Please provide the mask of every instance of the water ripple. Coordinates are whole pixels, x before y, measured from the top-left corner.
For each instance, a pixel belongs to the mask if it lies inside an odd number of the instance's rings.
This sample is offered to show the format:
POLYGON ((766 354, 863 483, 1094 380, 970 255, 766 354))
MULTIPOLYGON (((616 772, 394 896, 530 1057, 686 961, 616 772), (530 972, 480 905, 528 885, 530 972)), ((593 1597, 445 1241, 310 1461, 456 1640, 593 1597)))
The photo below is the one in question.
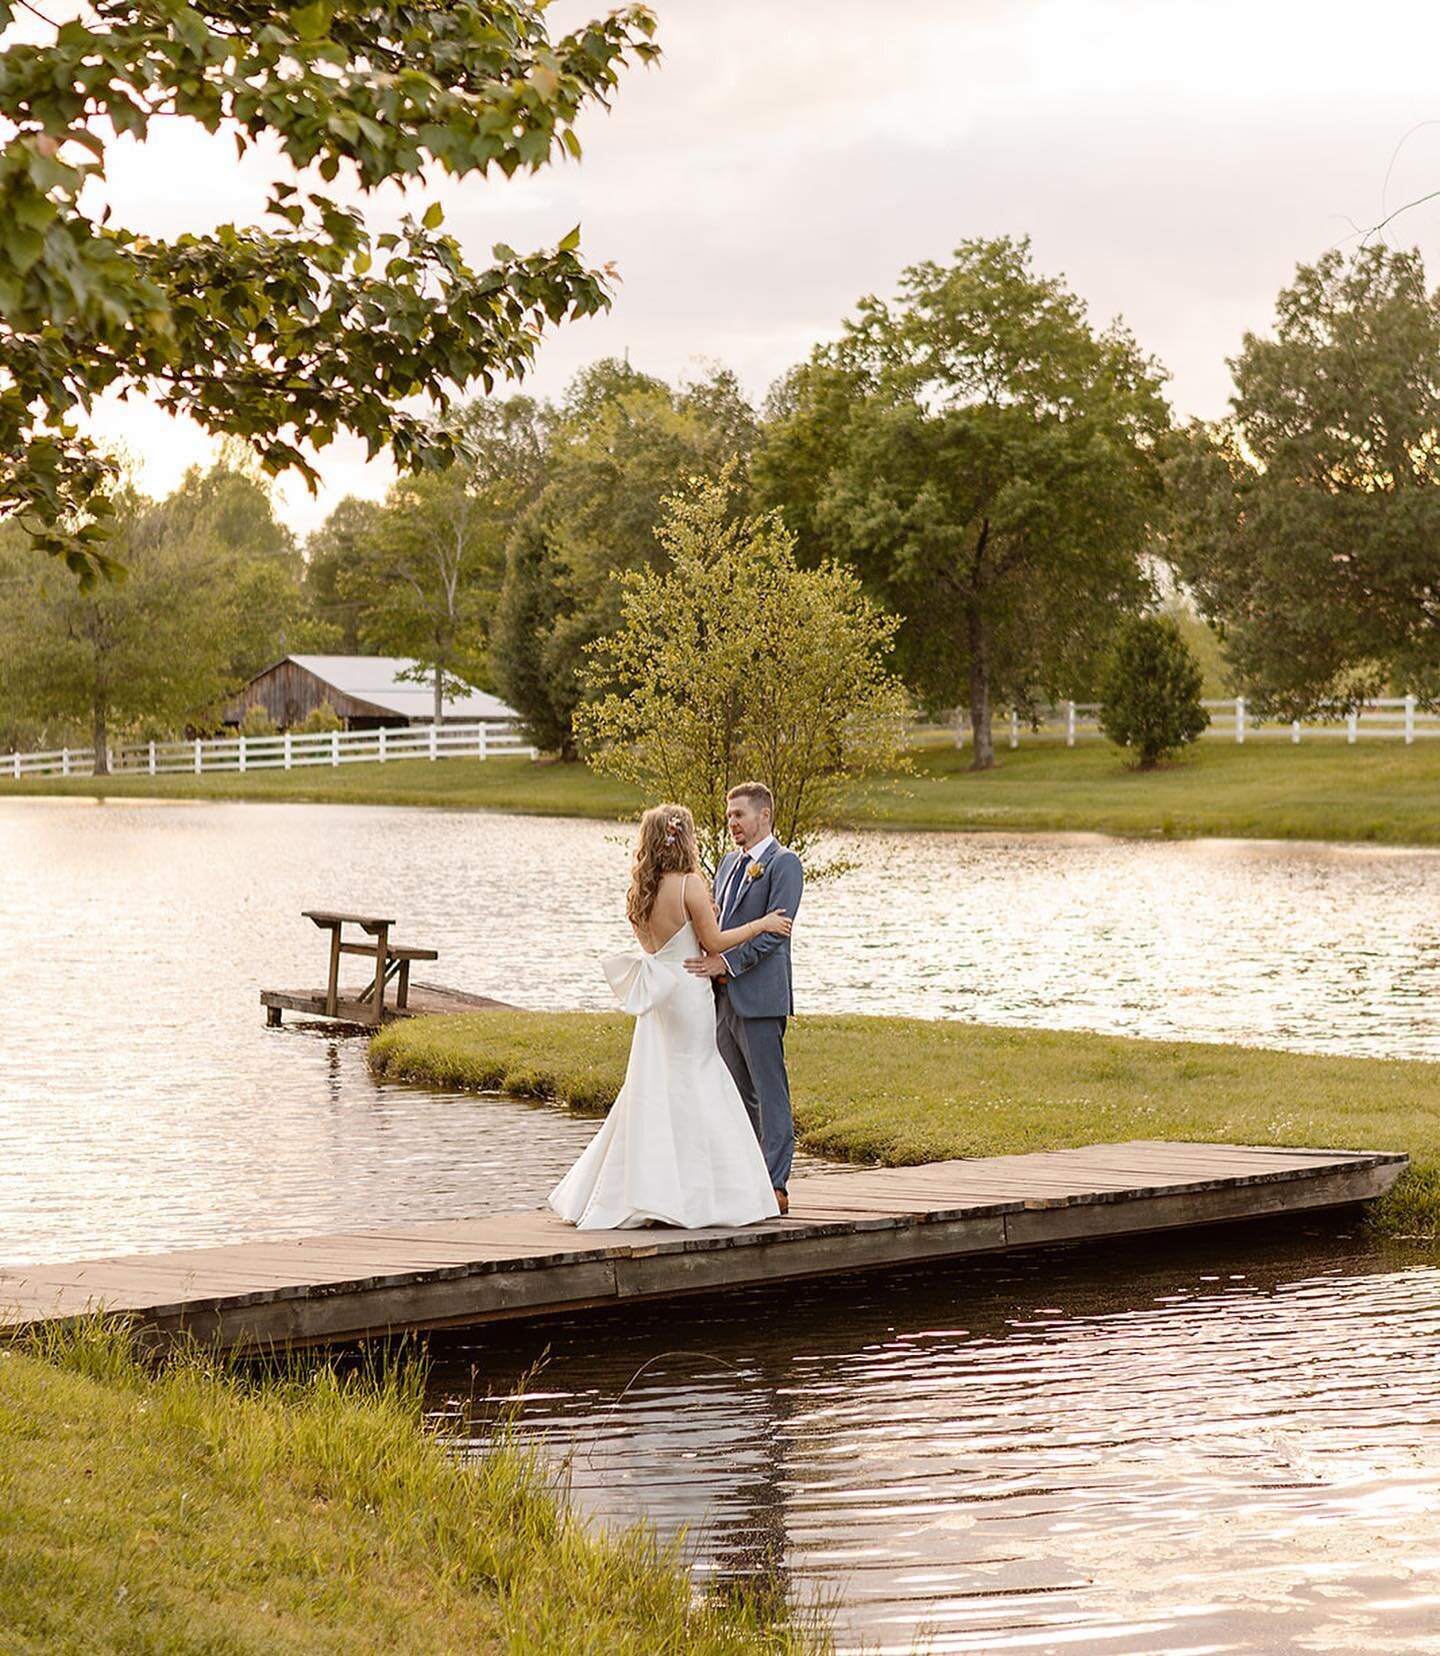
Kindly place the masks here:
MULTIPOLYGON (((677 1318, 569 1324, 546 1332, 549 1355, 535 1391, 506 1392, 474 1410, 472 1452, 482 1452, 490 1407, 519 1406, 521 1426, 567 1462, 576 1501, 602 1521, 622 1524, 642 1515, 688 1540, 698 1578, 764 1576, 802 1600, 835 1603, 842 1640, 870 1649, 955 1651, 1422 1650, 1440 1581, 1440 1269, 1320 1233, 1302 1248, 1278 1231, 1248 1231, 1234 1256, 1236 1232, 1165 1244, 985 1264, 778 1296, 737 1295, 677 1318)), ((462 1339, 438 1348, 440 1389, 480 1356, 487 1373, 533 1360, 533 1348, 488 1335, 478 1348, 462 1339)))

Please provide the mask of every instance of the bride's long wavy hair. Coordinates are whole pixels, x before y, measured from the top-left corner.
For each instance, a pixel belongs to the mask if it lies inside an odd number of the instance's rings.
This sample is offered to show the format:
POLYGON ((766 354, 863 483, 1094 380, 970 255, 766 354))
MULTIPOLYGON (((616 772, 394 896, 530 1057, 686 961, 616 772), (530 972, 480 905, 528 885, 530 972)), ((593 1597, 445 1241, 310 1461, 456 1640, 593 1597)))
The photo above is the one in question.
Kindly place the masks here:
POLYGON ((648 926, 663 876, 667 872, 700 873, 701 867, 693 817, 689 809, 681 805, 661 804, 646 811, 641 819, 626 902, 627 916, 633 926, 648 926))

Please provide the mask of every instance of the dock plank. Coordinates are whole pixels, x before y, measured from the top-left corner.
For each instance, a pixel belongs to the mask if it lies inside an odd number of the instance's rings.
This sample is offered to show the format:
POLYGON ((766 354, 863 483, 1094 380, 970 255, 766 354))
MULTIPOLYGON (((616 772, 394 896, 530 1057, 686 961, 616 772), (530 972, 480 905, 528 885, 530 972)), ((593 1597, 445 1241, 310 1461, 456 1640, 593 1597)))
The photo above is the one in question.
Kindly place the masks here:
POLYGON ((990 1252, 1287 1213, 1370 1200, 1389 1189, 1407 1162, 1399 1153, 1141 1140, 904 1167, 828 1171, 793 1181, 790 1216, 738 1229, 577 1231, 546 1210, 465 1219, 385 1223, 328 1235, 0 1268, 0 1334, 101 1310, 129 1313, 161 1333, 183 1329, 233 1348, 271 1348, 353 1340, 401 1330, 461 1326, 517 1316, 531 1317, 730 1288, 964 1257, 990 1252))

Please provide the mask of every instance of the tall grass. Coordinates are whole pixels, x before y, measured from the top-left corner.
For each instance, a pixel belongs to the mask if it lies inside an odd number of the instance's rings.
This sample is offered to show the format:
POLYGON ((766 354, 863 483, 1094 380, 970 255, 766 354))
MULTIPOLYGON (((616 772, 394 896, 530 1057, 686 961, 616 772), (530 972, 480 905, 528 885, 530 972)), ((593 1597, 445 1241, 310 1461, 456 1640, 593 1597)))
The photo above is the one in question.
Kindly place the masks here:
POLYGON ((121 1320, 89 1319, 0 1350, 0 1648, 9 1656, 79 1652, 489 1652, 540 1653, 801 1652, 828 1647, 823 1628, 804 1620, 770 1620, 754 1603, 696 1597, 679 1553, 642 1528, 618 1535, 593 1532, 569 1509, 562 1475, 503 1423, 484 1454, 461 1469, 423 1417, 425 1366, 417 1352, 351 1367, 298 1359, 261 1369, 223 1360, 191 1344, 148 1353, 121 1320))

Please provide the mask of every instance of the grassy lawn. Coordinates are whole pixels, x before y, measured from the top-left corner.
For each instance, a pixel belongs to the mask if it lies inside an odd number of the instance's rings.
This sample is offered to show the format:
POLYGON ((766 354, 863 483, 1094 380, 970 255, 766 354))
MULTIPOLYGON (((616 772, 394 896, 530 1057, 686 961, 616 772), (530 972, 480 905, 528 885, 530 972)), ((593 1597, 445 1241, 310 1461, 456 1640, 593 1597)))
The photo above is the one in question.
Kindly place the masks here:
POLYGON ((975 776, 965 771, 966 757, 950 748, 917 755, 915 776, 900 779, 875 795, 864 823, 923 828, 1098 831, 1116 834, 1367 841, 1397 844, 1440 844, 1440 741, 1409 747, 1379 740, 1348 746, 1342 742, 1232 744, 1217 740, 1199 743, 1182 762, 1147 774, 1127 770, 1107 744, 1090 743, 1071 749, 1049 742, 1002 753, 996 771, 975 776))
MULTIPOLYGON (((852 794, 839 825, 866 828, 1105 832, 1118 834, 1351 840, 1420 845, 1440 844, 1440 742, 1417 742, 1413 747, 1374 739, 1351 746, 1333 739, 1300 744, 1203 742, 1180 764, 1147 774, 1128 771, 1110 747, 1093 742, 1068 750, 1056 742, 1032 743, 1001 753, 997 770, 979 776, 968 773, 968 754, 941 747, 917 751, 913 773, 883 778, 852 794)), ((263 800, 437 806, 609 818, 633 814, 641 803, 637 794, 578 765, 451 759, 198 776, 0 780, 0 799, 21 794, 263 800)))
POLYGON ((330 1368, 256 1384, 185 1353, 156 1374, 138 1364, 124 1331, 94 1323, 38 1352, 0 1348, 0 1645, 8 1656, 90 1656, 94 1651, 282 1656, 330 1652, 513 1653, 520 1655, 797 1652, 829 1647, 818 1628, 764 1627, 744 1603, 696 1602, 684 1569, 645 1534, 605 1535, 581 1525, 530 1453, 512 1442, 463 1471, 421 1425, 419 1375, 343 1380, 330 1368))
POLYGON ((505 758, 481 762, 475 759, 449 758, 431 762, 424 759, 273 770, 185 775, 5 779, 0 777, 0 799, 27 794, 77 797, 236 800, 476 808, 535 814, 614 818, 633 813, 640 802, 631 790, 597 776, 583 766, 505 758))
MULTIPOLYGON (((1378 1227, 1393 1234, 1440 1235, 1440 1065, 1419 1062, 1319 1057, 1227 1045, 1157 1041, 935 1021, 856 1017, 804 1017, 792 1025, 788 1046, 799 1141, 809 1149, 859 1161, 901 1165, 955 1157, 1020 1152, 1140 1137, 1406 1151, 1414 1162, 1394 1191, 1371 1211, 1378 1227)), ((494 1013, 424 1019, 393 1025, 372 1040, 371 1065, 384 1074, 436 1084, 555 1098, 589 1109, 605 1109, 622 1081, 633 1020, 617 1014, 494 1013)))

